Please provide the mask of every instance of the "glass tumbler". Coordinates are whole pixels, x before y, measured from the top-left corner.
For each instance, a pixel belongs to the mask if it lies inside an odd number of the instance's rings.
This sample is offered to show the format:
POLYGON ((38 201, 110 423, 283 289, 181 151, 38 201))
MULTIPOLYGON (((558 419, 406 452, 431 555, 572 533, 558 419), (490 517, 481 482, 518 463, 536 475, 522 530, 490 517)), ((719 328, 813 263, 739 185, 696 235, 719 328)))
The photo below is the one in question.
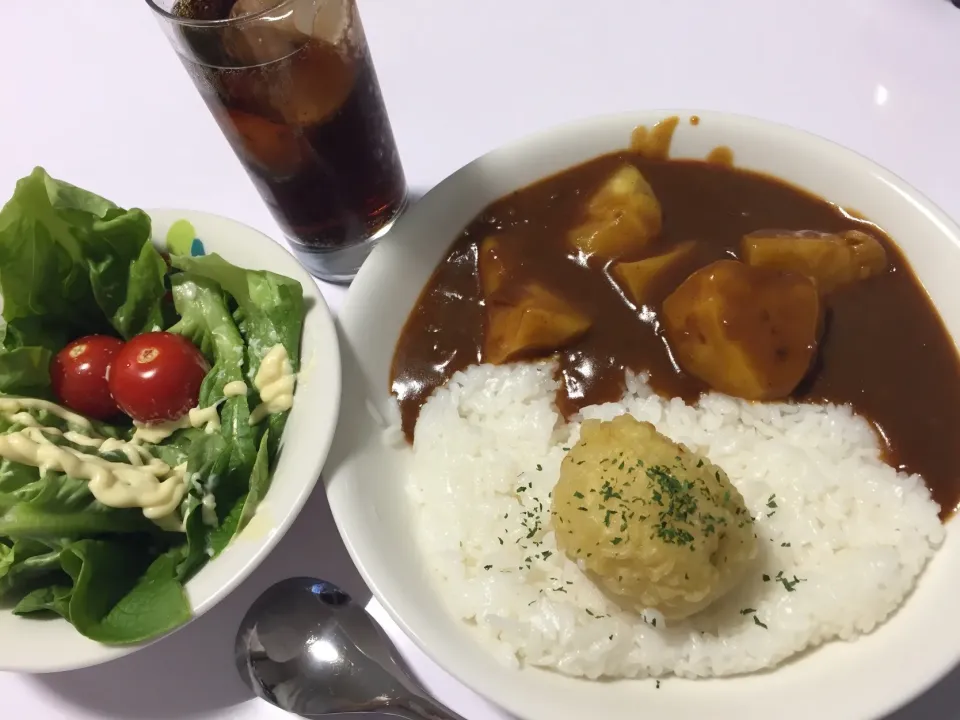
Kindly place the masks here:
POLYGON ((354 0, 147 0, 210 110, 303 265, 316 277, 333 282, 350 282, 378 239, 384 235, 408 203, 407 185, 356 5, 354 0))

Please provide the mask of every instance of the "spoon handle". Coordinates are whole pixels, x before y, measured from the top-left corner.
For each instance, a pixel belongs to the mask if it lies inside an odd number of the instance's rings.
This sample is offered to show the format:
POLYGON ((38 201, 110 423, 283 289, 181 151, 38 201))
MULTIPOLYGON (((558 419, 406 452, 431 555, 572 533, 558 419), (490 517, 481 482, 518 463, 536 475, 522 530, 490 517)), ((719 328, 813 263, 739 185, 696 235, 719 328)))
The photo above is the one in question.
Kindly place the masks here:
POLYGON ((412 695, 399 699, 396 703, 391 705, 389 711, 408 720, 466 720, 462 716, 443 706, 430 698, 412 695))

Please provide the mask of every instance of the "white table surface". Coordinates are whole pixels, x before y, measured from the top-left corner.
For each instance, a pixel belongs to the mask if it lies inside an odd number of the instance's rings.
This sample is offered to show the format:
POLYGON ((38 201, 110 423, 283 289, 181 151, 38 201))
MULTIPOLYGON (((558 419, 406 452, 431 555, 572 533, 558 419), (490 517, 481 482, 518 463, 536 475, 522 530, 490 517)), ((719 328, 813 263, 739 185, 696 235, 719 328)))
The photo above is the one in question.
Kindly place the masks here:
MULTIPOLYGON (((746 113, 806 128, 860 151, 916 185, 956 218, 960 216, 960 11, 944 0, 523 0, 360 0, 363 18, 409 182, 418 195, 479 154, 526 133, 580 116, 638 108, 706 108, 746 113)), ((0 14, 0 198, 10 195, 15 180, 41 164, 53 174, 128 206, 194 208, 231 216, 278 238, 280 233, 204 106, 142 0, 49 0, 34 2, 7 0, 0 14)), ((361 597, 369 597, 344 551, 321 490, 264 565, 227 600, 184 630, 128 658, 93 669, 34 678, 0 672, 0 716, 5 720, 280 718, 282 714, 250 696, 232 668, 233 632, 248 604, 269 583, 292 574, 310 574, 333 580, 361 597)), ((470 720, 506 717, 448 676, 403 638, 373 600, 371 605, 432 691, 470 720)), ((889 720, 960 717, 960 669, 889 720)), ((343 289, 321 286, 334 310, 342 303, 343 289)))

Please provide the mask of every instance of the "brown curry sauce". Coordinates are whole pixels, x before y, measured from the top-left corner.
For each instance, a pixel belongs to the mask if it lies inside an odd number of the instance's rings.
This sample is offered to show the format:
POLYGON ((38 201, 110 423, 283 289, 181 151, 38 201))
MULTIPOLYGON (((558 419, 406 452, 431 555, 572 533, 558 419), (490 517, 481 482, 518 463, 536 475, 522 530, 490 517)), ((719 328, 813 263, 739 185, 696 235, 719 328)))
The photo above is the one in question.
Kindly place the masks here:
POLYGON ((406 436, 411 440, 421 405, 457 371, 482 361, 485 318, 477 268, 478 244, 495 232, 509 242, 514 268, 506 283, 534 279, 588 315, 594 324, 585 336, 557 354, 562 380, 557 406, 568 416, 584 405, 618 400, 624 389, 624 370, 648 371, 652 387, 661 395, 693 401, 709 387, 674 367, 656 316, 663 300, 693 271, 719 259, 737 257, 743 235, 770 228, 832 232, 861 228, 881 240, 889 257, 885 273, 839 289, 825 298, 825 328, 814 367, 791 397, 796 400, 848 404, 873 422, 886 449, 886 459, 899 470, 921 473, 947 518, 960 500, 960 469, 953 455, 960 428, 960 361, 953 341, 921 285, 896 245, 878 227, 813 195, 770 176, 731 167, 727 162, 672 160, 626 151, 599 157, 499 199, 472 221, 455 242, 428 282, 398 341, 391 374, 391 389, 398 398, 406 436), (627 261, 662 253, 685 241, 696 240, 695 250, 656 279, 649 304, 639 312, 624 300, 601 258, 591 258, 585 267, 571 259, 566 233, 581 220, 586 199, 624 162, 633 163, 650 183, 663 209, 663 227, 659 237, 637 257, 619 258, 627 261))

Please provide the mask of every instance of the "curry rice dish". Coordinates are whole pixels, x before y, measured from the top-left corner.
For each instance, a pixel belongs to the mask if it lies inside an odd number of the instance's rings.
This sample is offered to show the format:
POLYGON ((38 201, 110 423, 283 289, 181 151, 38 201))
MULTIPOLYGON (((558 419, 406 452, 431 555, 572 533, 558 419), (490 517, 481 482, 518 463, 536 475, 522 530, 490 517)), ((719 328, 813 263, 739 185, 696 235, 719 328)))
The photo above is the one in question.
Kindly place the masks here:
POLYGON ((960 412, 957 352, 936 311, 895 243, 870 221, 776 179, 719 162, 674 160, 642 148, 597 158, 497 200, 467 226, 429 280, 398 341, 391 380, 398 407, 396 440, 412 442, 408 486, 424 555, 453 614, 473 625, 505 663, 537 665, 585 677, 719 676, 765 669, 812 645, 869 632, 896 610, 943 539, 942 523, 956 505, 960 489, 952 453, 960 412))

